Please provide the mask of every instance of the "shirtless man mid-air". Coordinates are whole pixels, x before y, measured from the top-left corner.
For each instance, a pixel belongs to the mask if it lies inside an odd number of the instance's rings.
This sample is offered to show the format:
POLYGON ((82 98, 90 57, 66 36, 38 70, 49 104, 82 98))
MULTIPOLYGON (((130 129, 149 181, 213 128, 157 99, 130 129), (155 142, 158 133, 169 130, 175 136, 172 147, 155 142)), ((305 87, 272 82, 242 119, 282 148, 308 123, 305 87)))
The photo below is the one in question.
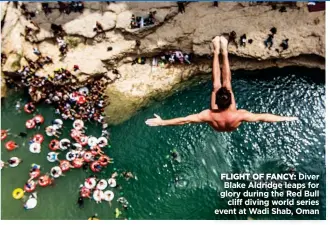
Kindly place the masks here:
POLYGON ((264 113, 260 114, 252 113, 243 109, 237 109, 235 100, 231 84, 231 74, 228 57, 228 40, 223 36, 217 36, 212 40, 214 51, 212 76, 213 80, 213 90, 211 96, 211 109, 204 110, 200 113, 178 118, 164 120, 159 116, 155 114, 155 118, 148 119, 145 123, 150 126, 158 126, 181 125, 191 123, 207 123, 217 131, 220 132, 231 132, 238 128, 242 122, 270 122, 293 121, 299 119, 296 117, 287 117, 264 113), (222 71, 220 73, 219 57, 220 51, 221 49, 222 63, 222 71), (221 80, 221 74, 222 72, 222 83, 221 80))

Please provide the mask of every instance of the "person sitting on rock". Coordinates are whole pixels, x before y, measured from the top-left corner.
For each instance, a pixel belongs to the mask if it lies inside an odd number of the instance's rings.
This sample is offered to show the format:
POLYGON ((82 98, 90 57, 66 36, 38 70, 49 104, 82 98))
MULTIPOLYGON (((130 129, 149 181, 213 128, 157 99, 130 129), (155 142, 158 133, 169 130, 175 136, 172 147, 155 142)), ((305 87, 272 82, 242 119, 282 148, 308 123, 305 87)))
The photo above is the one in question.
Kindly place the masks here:
POLYGON ((265 45, 267 49, 268 46, 268 50, 269 48, 270 50, 273 45, 273 41, 274 35, 273 34, 269 34, 268 37, 264 42, 265 45))
POLYGON ((240 38, 240 46, 241 46, 245 47, 246 45, 246 41, 247 37, 246 39, 246 34, 243 34, 240 38))
POLYGON ((185 9, 184 2, 180 1, 177 2, 178 7, 178 11, 183 14, 185 11, 185 9))
POLYGON ((98 33, 103 32, 104 32, 103 26, 102 26, 100 22, 96 21, 96 24, 93 30, 98 33))
POLYGON ((281 46, 283 50, 287 50, 289 46, 288 43, 289 39, 285 39, 285 41, 284 39, 280 45, 280 48, 281 46))
POLYGON ((33 49, 33 53, 37 55, 41 55, 41 54, 37 47, 34 47, 33 49))

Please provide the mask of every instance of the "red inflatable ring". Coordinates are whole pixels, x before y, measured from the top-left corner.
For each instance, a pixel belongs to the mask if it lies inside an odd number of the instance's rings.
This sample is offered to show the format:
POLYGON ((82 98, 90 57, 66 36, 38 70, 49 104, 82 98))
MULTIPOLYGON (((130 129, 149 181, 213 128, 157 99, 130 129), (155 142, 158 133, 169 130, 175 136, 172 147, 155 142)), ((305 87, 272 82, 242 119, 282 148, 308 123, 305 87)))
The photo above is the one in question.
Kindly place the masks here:
POLYGON ((32 182, 31 180, 29 184, 30 186, 29 188, 25 183, 24 187, 24 191, 29 193, 34 191, 36 189, 37 183, 36 182, 32 180, 32 182))
POLYGON ((7 135, 7 130, 1 130, 1 140, 7 139, 6 138, 8 134, 7 135))
POLYGON ((5 145, 5 146, 8 151, 11 151, 18 147, 14 141, 8 141, 5 145))
POLYGON ((37 115, 32 119, 35 119, 33 120, 42 124, 44 121, 44 117, 41 115, 37 115))
POLYGON ((100 169, 97 169, 94 167, 98 165, 101 166, 99 162, 97 161, 95 161, 91 163, 90 166, 91 170, 94 172, 100 172, 101 171, 101 167, 100 169))
POLYGON ((101 166, 105 166, 110 162, 110 158, 108 156, 104 155, 102 155, 98 160, 101 166))
POLYGON ((33 139, 34 142, 41 144, 44 140, 44 139, 43 135, 39 134, 36 134, 33 139))
POLYGON ((49 143, 49 148, 53 151, 55 151, 59 149, 60 147, 60 142, 58 140, 54 139, 49 143))
POLYGON ((81 188, 80 193, 81 197, 85 198, 89 198, 90 196, 90 189, 89 189, 84 186, 84 187, 81 188))
POLYGON ((80 158, 75 158, 72 163, 75 169, 76 168, 81 168, 83 164, 83 162, 84 160, 80 158))
POLYGON ((72 129, 71 132, 71 137, 74 139, 79 138, 79 137, 81 134, 81 132, 75 129, 72 129))
POLYGON ((79 140, 79 144, 83 145, 81 146, 86 146, 88 143, 88 137, 84 135, 85 136, 81 136, 79 140))
POLYGON ((99 154, 98 151, 98 149, 97 151, 94 147, 91 151, 91 153, 94 157, 95 156, 99 154))
POLYGON ((36 107, 32 104, 34 103, 27 103, 26 105, 25 103, 24 110, 24 111, 30 114, 33 112, 34 112, 35 108, 36 107), (33 110, 29 110, 28 108, 29 104, 30 106, 32 109, 33 110))
POLYGON ((34 179, 40 176, 40 170, 38 169, 34 170, 36 171, 30 172, 30 178, 33 178, 34 179))
POLYGON ((50 176, 44 175, 40 177, 38 181, 38 184, 42 187, 43 187, 47 186, 51 184, 51 179, 48 177, 50 176))
POLYGON ((65 160, 61 160, 60 163, 60 167, 63 172, 65 172, 69 170, 71 165, 69 161, 65 160))
POLYGON ((86 98, 83 96, 79 96, 77 100, 77 103, 80 104, 84 104, 86 102, 86 98))
POLYGON ((83 156, 84 161, 87 162, 91 162, 93 158, 92 153, 90 151, 86 151, 83 156))
POLYGON ((36 124, 35 124, 34 120, 30 119, 31 120, 27 120, 25 126, 26 124, 26 128, 31 129, 33 129, 34 128, 36 124))

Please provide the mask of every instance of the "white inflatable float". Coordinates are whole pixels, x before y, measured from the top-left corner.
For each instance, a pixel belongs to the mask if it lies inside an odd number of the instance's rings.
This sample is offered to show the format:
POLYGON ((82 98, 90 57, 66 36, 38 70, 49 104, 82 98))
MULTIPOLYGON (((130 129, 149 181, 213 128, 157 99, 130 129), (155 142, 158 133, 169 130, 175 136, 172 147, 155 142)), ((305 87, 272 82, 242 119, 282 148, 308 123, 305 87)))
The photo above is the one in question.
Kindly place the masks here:
POLYGON ((38 143, 32 143, 29 147, 30 152, 35 153, 40 153, 41 151, 41 145, 38 143))

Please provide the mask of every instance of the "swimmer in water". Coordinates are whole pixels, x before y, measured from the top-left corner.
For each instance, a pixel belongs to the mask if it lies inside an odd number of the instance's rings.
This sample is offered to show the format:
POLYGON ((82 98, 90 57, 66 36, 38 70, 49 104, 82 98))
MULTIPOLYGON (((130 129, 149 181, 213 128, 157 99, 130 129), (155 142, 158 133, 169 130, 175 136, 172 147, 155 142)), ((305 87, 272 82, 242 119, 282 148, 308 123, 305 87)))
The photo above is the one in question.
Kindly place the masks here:
POLYGON ((211 105, 210 109, 203 110, 202 112, 184 117, 164 120, 158 115, 154 114, 155 118, 148 119, 145 123, 149 126, 162 126, 181 125, 193 123, 206 123, 212 127, 215 130, 219 132, 231 132, 235 130, 244 122, 271 122, 294 121, 299 119, 295 117, 280 116, 266 113, 257 114, 259 113, 252 113, 243 109, 237 109, 235 100, 231 84, 231 75, 228 56, 228 40, 223 36, 217 36, 212 40, 214 51, 212 78, 213 78, 213 90, 211 94, 211 105), (220 49, 223 63, 222 73, 220 70, 219 57, 220 49), (222 76, 222 83, 221 80, 221 74, 222 76))
POLYGON ((27 133, 25 132, 21 132, 17 135, 22 138, 26 138, 27 137, 27 133))
POLYGON ((24 161, 18 158, 16 159, 11 159, 13 158, 10 159, 7 161, 9 165, 13 165, 17 163, 19 164, 24 161))
POLYGON ((83 198, 79 196, 78 201, 77 199, 77 203, 79 207, 80 208, 84 208, 84 202, 83 198))

